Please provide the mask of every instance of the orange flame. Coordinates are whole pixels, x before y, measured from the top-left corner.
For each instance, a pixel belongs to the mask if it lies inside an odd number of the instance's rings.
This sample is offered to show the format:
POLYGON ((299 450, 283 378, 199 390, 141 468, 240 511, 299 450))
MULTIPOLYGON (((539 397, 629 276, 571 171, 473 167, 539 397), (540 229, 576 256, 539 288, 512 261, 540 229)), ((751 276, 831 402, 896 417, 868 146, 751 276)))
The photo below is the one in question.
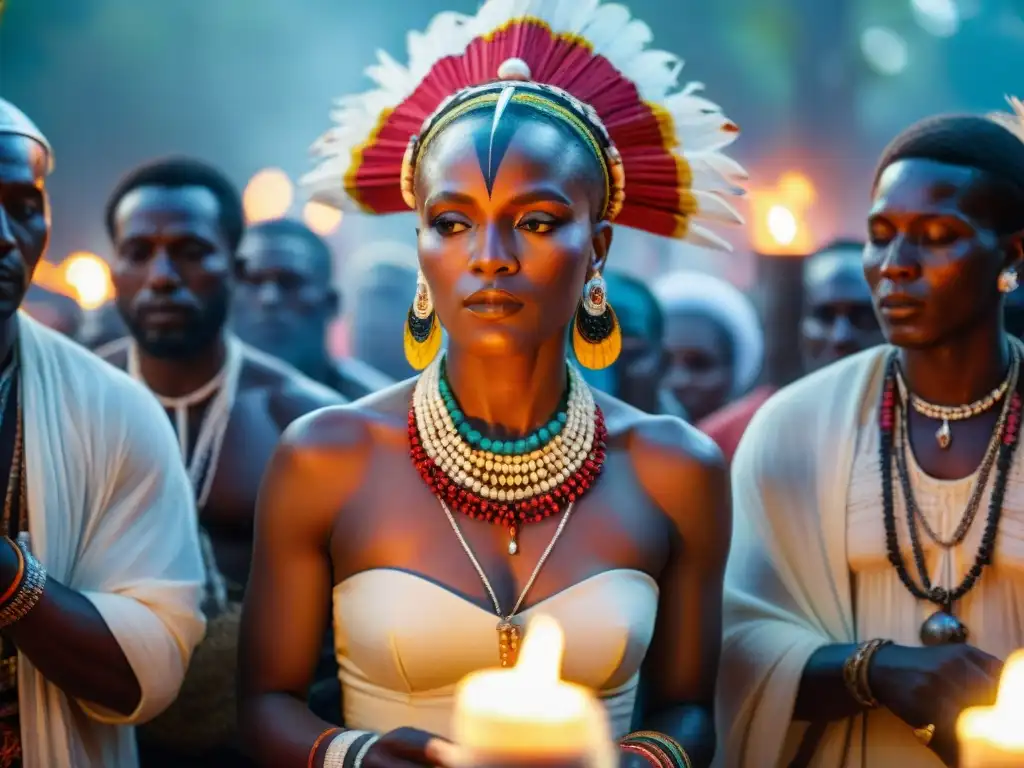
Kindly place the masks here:
POLYGON ((799 172, 788 172, 780 176, 774 187, 754 191, 750 196, 752 209, 752 243, 756 252, 767 255, 794 256, 806 255, 814 249, 814 240, 807 223, 807 217, 817 198, 816 189, 809 178, 799 172))
POLYGON ((114 297, 114 290, 109 267, 103 259, 95 254, 83 251, 73 253, 58 266, 44 260, 39 263, 32 281, 49 290, 66 295, 76 300, 83 309, 93 309, 102 305, 114 297))

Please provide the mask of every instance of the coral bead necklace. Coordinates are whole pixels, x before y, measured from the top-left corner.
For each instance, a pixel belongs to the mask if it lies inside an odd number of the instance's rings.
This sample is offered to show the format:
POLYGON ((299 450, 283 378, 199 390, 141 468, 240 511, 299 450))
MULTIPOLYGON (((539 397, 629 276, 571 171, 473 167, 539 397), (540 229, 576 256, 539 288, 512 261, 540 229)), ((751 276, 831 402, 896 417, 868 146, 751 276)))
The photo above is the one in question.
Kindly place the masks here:
POLYGON ((509 530, 508 554, 519 553, 518 534, 522 526, 563 512, 591 488, 604 466, 606 433, 603 416, 590 390, 576 370, 569 365, 569 388, 557 412, 536 432, 515 440, 494 440, 473 429, 466 420, 445 377, 443 357, 438 359, 423 372, 415 387, 408 422, 411 458, 425 484, 449 507, 469 517, 503 526, 509 530))

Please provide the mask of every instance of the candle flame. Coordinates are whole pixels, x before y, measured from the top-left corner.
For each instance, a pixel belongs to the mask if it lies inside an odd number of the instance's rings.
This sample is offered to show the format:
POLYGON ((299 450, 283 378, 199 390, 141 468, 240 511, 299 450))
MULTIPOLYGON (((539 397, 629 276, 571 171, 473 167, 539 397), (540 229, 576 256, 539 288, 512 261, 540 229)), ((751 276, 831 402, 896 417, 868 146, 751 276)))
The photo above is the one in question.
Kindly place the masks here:
POLYGON ((564 633, 558 623, 552 617, 541 615, 533 619, 528 627, 515 668, 516 674, 524 676, 532 682, 557 682, 560 678, 565 645, 564 633))
POLYGON ((996 705, 992 707, 975 707, 964 710, 957 721, 957 732, 961 742, 976 740, 991 743, 1002 748, 1024 751, 1024 733, 1021 726, 1024 709, 1024 649, 1010 656, 1005 665, 1001 679, 996 705))
POLYGON ((1006 664, 1001 678, 999 692, 996 707, 1006 713, 1015 712, 1019 717, 1024 711, 1024 651, 1019 651, 1010 657, 1006 664))

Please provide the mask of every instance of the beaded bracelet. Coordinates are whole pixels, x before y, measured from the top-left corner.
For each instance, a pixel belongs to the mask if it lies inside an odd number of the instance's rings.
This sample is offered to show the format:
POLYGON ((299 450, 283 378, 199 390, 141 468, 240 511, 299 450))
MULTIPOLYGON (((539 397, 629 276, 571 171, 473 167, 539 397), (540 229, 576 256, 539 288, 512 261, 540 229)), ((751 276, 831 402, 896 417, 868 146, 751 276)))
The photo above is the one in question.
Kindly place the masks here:
POLYGON ((361 768, 363 762, 370 749, 381 737, 376 734, 370 734, 364 741, 359 743, 358 750, 353 749, 354 757, 351 763, 345 766, 345 768, 361 768))
POLYGON ((358 730, 344 730, 333 737, 329 743, 322 764, 322 768, 343 768, 346 756, 356 741, 370 735, 369 732, 358 730))
POLYGON ((642 755, 658 768, 692 768, 692 763, 684 748, 674 739, 666 734, 660 732, 647 730, 630 733, 620 741, 620 747, 627 751, 642 755))
POLYGON ((870 709, 876 709, 880 704, 874 697, 870 689, 868 678, 870 663, 873 657, 881 647, 892 644, 891 640, 875 639, 860 644, 857 648, 845 661, 843 667, 843 680, 850 695, 860 706, 870 709))
POLYGON ((334 734, 340 733, 343 729, 334 727, 325 730, 317 737, 312 746, 309 753, 307 763, 307 768, 316 768, 316 756, 319 748, 326 738, 334 734))
MULTIPOLYGON (((18 575, 12 587, 13 595, 0 606, 0 629, 8 627, 23 619, 35 606, 42 597, 47 576, 46 570, 28 549, 27 545, 20 540, 15 542, 5 537, 6 541, 15 549, 19 559, 18 575)), ((12 592, 9 588, 8 595, 12 592)))

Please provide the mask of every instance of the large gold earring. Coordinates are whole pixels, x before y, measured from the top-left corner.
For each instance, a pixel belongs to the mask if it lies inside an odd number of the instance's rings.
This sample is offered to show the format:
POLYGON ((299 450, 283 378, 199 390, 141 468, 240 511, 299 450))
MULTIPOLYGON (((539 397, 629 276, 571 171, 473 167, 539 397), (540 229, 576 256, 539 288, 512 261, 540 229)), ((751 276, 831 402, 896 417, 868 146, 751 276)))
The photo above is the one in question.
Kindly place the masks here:
POLYGON ((407 361, 415 370, 424 370, 436 356, 441 346, 442 336, 434 308, 429 287, 421 271, 417 278, 416 296, 408 312, 404 333, 404 350, 407 361))
POLYGON ((583 295, 576 312, 573 327, 573 349, 580 364, 586 368, 595 370, 605 368, 613 364, 620 354, 622 345, 621 330, 615 314, 607 299, 607 285, 598 271, 585 285, 583 295))

